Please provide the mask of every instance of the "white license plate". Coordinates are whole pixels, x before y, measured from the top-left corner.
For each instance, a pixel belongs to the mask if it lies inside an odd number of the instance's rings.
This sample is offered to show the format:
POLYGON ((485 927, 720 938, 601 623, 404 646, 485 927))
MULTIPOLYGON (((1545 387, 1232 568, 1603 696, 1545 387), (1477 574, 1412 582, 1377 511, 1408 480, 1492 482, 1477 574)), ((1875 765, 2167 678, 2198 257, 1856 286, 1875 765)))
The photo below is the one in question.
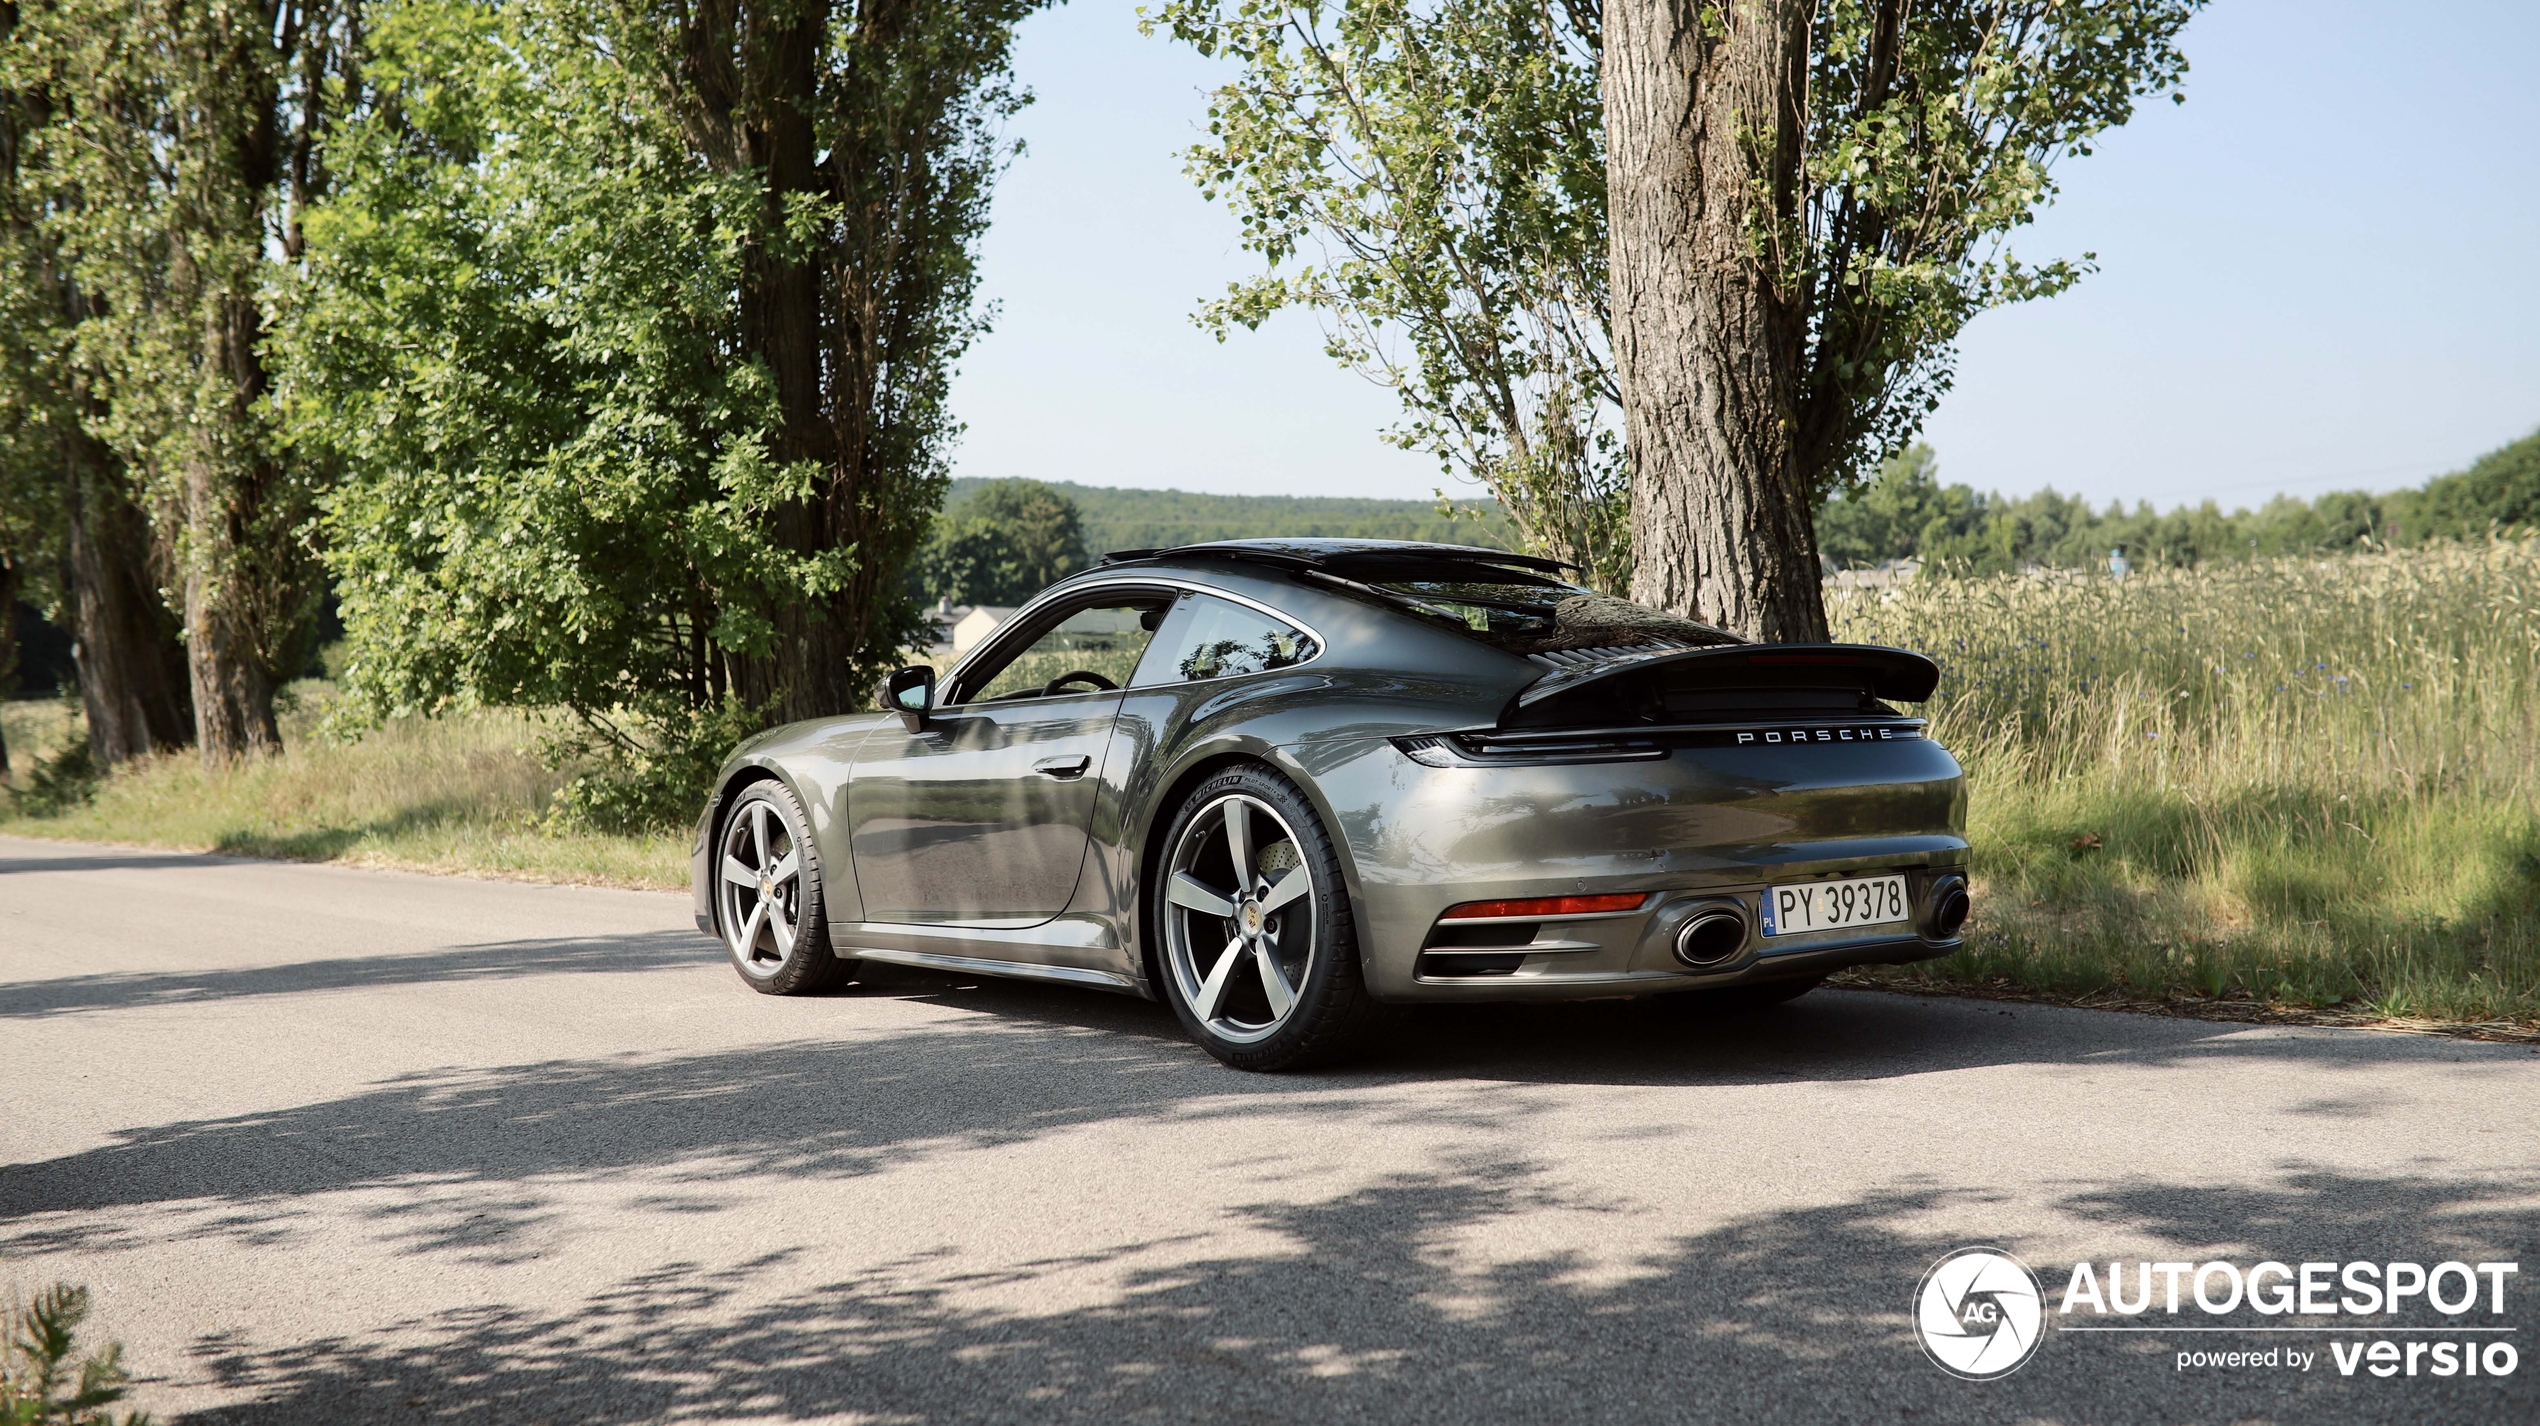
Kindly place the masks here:
POLYGON ((1770 887, 1765 892, 1762 905, 1762 931, 1765 936, 1787 935, 1907 921, 1910 917, 1903 875, 1836 880, 1770 887))

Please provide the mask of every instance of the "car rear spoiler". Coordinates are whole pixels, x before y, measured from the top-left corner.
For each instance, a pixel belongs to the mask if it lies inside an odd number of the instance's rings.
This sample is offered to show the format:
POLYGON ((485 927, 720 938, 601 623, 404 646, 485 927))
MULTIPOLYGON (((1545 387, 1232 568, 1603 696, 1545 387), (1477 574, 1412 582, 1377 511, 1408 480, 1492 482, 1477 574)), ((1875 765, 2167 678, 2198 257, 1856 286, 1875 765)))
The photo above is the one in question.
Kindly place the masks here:
POLYGON ((1845 644, 1759 644, 1701 648, 1653 647, 1566 651, 1531 656, 1531 660, 1554 670, 1519 693, 1510 711, 1529 708, 1546 700, 1620 675, 1666 669, 1670 680, 1723 689, 1808 687, 1862 689, 1876 698, 1918 703, 1933 694, 1939 678, 1939 667, 1924 655, 1884 646, 1845 644))

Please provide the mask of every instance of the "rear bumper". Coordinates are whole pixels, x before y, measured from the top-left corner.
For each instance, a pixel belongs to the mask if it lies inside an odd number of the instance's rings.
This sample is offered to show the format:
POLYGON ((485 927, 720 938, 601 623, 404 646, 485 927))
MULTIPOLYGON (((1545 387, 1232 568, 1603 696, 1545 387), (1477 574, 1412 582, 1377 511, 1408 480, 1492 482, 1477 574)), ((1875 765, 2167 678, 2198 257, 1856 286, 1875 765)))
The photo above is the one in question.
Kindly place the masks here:
POLYGON ((1635 995, 1821 975, 1847 966, 1915 961, 1949 955, 1962 943, 1934 917, 1950 878, 1964 879, 1968 862, 1963 771, 1939 745, 1920 739, 1866 745, 1679 748, 1663 759, 1593 764, 1434 768, 1415 763, 1389 744, 1362 745, 1314 770, 1333 822, 1348 844, 1366 985, 1385 1001, 1527 1001, 1635 995), (1768 886, 1884 873, 1906 876, 1909 919, 1864 928, 1774 937, 1761 935, 1759 901, 1768 886), (1477 900, 1639 893, 1641 905, 1626 912, 1491 925, 1439 920, 1450 907, 1477 900), (1705 907, 1734 909, 1746 925, 1743 943, 1733 955, 1697 967, 1677 959, 1676 933, 1705 907))
MULTIPOLYGON (((1846 967, 1931 960, 1954 953, 1964 941, 1934 930, 1934 904, 1953 882, 1964 884, 1964 858, 1913 865, 1888 862, 1839 869, 1847 872, 1905 875, 1913 917, 1909 922, 1771 938, 1759 930, 1758 903, 1769 883, 1683 887, 1649 892, 1641 909, 1598 917, 1498 923, 1513 935, 1492 938, 1493 923, 1443 923, 1462 944, 1439 947, 1435 920, 1415 943, 1386 946, 1366 958, 1370 989, 1382 1000, 1412 1002, 1523 1001, 1580 999, 1726 987, 1794 978, 1816 978, 1846 967), (1746 924, 1743 942, 1734 954, 1702 967, 1678 959, 1677 933, 1696 916, 1724 907, 1734 908, 1746 924)), ((1590 894, 1616 889, 1589 883, 1590 894)))

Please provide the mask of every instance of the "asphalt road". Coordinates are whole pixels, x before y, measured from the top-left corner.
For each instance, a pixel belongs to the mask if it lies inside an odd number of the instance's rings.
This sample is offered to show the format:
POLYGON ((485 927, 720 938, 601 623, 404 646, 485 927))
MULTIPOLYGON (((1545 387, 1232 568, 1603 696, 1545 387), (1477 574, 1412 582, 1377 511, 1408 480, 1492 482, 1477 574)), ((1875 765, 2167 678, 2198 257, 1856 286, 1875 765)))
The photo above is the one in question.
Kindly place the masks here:
POLYGON ((2340 1376, 2323 1350, 2311 1369, 2177 1370, 2178 1350, 2324 1344, 2331 1336, 2176 1335, 2156 1312, 2152 1334, 2050 1332, 2024 1370, 1988 1384, 1955 1381, 1922 1357, 1906 1309, 1925 1267, 1962 1244, 2009 1247, 2060 1291, 2073 1260, 2519 1261, 2495 1341, 2532 1346, 2540 1324, 2540 1057, 2530 1048, 1830 991, 1731 1021, 1615 1004, 1420 1016, 1384 1058, 1347 1072, 1273 1079, 1228 1072, 1184 1042, 1161 1007, 1095 993, 901 974, 827 998, 787 1001, 748 993, 673 896, 471 881, 0 840, 0 1278, 87 1282, 162 1421, 890 1421, 2490 1421, 2534 1419, 2540 1362, 2500 1378, 2340 1376))

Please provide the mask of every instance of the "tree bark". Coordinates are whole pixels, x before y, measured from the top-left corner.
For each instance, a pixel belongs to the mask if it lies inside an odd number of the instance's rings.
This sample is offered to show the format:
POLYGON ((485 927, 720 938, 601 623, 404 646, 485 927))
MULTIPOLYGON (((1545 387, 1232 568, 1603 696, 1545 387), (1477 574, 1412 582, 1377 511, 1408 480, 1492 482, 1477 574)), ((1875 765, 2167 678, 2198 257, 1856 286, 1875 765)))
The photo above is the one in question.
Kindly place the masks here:
POLYGON ((74 430, 62 437, 65 524, 64 577, 68 622, 92 758, 103 768, 185 743, 193 722, 187 694, 185 653, 148 568, 148 526, 114 472, 108 451, 84 431, 74 430))
POLYGON ((232 291, 205 294, 204 360, 220 377, 230 399, 219 413, 227 430, 204 432, 183 476, 186 535, 183 590, 185 645, 198 748, 206 764, 281 751, 273 698, 283 671, 271 666, 270 647, 278 630, 271 604, 295 602, 295 551, 259 549, 258 524, 280 475, 263 449, 253 404, 265 391, 265 375, 257 346, 264 325, 253 296, 232 291))
POLYGON ((1817 642, 1827 637, 1813 518, 1814 493, 1798 459, 1796 421, 1806 316, 1796 283, 1779 279, 1773 239, 1795 223, 1811 5, 1802 0, 1608 0, 1603 9, 1602 89, 1607 127, 1612 330, 1632 469, 1633 599, 1771 641, 1817 642))
MULTIPOLYGON (((227 101, 207 112, 179 116, 177 149, 185 194, 172 240, 171 287, 191 309, 204 392, 178 479, 183 621, 198 750, 207 764, 281 750, 273 697, 287 671, 276 658, 310 614, 307 560, 294 543, 292 493, 258 406, 270 388, 261 350, 266 324, 257 291, 269 212, 282 200, 286 222, 296 222, 299 194, 283 201, 281 74, 324 11, 286 7, 278 11, 241 11, 205 23, 197 63, 206 88, 227 101)), ((314 133, 314 107, 301 128, 314 133)))
MULTIPOLYGON (((768 512, 770 541, 799 558, 844 549, 854 556, 844 587, 819 597, 782 600, 767 612, 775 634, 768 653, 732 660, 732 691, 781 722, 845 713, 870 700, 874 648, 918 527, 889 497, 896 472, 870 435, 895 332, 864 285, 867 275, 894 271, 904 193, 855 194, 846 175, 862 162, 918 161, 891 150, 887 132, 857 133, 877 154, 820 151, 821 80, 835 7, 826 0, 708 0, 693 10, 681 43, 682 113, 691 144, 724 172, 749 172, 761 182, 761 209, 745 250, 738 306, 742 349, 765 364, 782 414, 770 458, 817 468, 809 498, 768 512), (842 204, 852 212, 851 236, 805 244, 784 238, 785 214, 806 196, 842 204)), ((910 22, 912 7, 899 0, 870 0, 858 17, 864 44, 887 48, 910 22)))
MULTIPOLYGON (((758 61, 743 73, 742 158, 763 180, 760 228, 746 250, 740 308, 743 342, 768 366, 783 416, 772 455, 781 462, 810 462, 822 471, 808 499, 772 511, 770 537, 793 555, 806 556, 856 543, 837 509, 842 477, 839 442, 831 418, 823 269, 820 251, 782 240, 785 209, 799 196, 829 194, 818 164, 818 74, 830 16, 828 4, 751 4, 743 18, 742 51, 758 61)), ((744 700, 767 705, 779 723, 846 712, 867 691, 849 685, 860 662, 858 603, 848 590, 822 598, 784 601, 771 611, 776 637, 771 655, 743 661, 739 689, 744 700)))
MULTIPOLYGON (((24 567, 6 553, 0 553, 0 699, 5 699, 16 691, 21 651, 17 631, 17 608, 24 581, 24 567)), ((6 777, 10 770, 10 756, 4 728, 0 728, 0 777, 6 777)))

